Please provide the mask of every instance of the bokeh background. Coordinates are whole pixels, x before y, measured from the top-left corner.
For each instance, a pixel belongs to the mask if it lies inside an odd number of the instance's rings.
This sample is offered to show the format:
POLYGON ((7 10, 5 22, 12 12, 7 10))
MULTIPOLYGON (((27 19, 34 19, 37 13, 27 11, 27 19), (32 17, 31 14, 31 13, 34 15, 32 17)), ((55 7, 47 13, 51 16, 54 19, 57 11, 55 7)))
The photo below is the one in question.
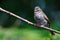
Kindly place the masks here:
MULTIPOLYGON (((55 33, 55 34, 56 35, 52 36, 49 31, 42 28, 38 28, 28 24, 10 15, 0 11, 0 40, 60 40, 60 34, 55 33)), ((33 17, 34 13, 34 7, 38 5, 38 7, 39 5, 44 12, 45 12, 49 19, 51 23, 50 25, 52 26, 50 27, 56 30, 60 31, 60 0, 0 0, 0 7, 1 7, 11 12, 15 13, 15 14, 20 16, 30 21, 35 23, 35 21, 33 17)))

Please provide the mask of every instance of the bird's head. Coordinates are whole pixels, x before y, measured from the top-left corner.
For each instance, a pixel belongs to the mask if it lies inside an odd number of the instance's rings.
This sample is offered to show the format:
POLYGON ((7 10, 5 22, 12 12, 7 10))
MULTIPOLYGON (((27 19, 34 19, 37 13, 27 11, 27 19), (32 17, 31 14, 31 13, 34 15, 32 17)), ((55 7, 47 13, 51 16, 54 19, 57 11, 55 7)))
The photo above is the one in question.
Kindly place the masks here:
POLYGON ((36 6, 34 10, 34 12, 41 12, 42 11, 40 7, 38 6, 36 6))

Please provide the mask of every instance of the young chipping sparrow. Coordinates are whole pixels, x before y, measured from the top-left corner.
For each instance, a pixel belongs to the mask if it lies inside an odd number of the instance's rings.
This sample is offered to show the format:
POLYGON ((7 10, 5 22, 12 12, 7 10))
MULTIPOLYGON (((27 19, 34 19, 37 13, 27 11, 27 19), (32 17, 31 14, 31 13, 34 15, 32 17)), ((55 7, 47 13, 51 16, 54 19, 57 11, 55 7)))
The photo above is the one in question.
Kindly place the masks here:
MULTIPOLYGON (((36 6, 34 10, 34 18, 36 21, 38 25, 44 25, 45 27, 49 27, 50 29, 50 23, 48 18, 39 6, 36 6)), ((51 31, 50 31, 52 35, 55 34, 51 31)))

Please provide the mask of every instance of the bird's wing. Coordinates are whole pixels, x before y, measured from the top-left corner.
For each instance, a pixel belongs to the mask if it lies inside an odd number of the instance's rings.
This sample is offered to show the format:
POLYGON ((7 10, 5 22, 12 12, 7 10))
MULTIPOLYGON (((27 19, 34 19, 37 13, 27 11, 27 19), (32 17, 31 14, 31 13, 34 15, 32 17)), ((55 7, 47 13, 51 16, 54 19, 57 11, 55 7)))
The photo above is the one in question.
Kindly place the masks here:
POLYGON ((39 6, 40 11, 41 11, 43 16, 44 16, 46 20, 50 20, 48 18, 41 8, 39 6))
POLYGON ((44 12, 42 10, 43 13, 41 14, 43 14, 45 19, 50 23, 50 21, 44 12))

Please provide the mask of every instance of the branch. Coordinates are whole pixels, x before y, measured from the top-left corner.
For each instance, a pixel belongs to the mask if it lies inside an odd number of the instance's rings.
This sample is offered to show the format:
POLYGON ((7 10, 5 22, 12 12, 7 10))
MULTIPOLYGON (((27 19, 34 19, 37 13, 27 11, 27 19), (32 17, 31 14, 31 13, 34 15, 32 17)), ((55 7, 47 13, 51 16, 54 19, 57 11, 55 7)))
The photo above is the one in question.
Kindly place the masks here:
POLYGON ((2 11, 6 13, 15 17, 31 25, 44 28, 50 31, 52 31, 56 33, 60 34, 60 31, 55 30, 51 28, 45 27, 43 26, 45 25, 38 25, 27 20, 15 14, 13 14, 13 13, 6 10, 0 7, 0 11, 2 11))

